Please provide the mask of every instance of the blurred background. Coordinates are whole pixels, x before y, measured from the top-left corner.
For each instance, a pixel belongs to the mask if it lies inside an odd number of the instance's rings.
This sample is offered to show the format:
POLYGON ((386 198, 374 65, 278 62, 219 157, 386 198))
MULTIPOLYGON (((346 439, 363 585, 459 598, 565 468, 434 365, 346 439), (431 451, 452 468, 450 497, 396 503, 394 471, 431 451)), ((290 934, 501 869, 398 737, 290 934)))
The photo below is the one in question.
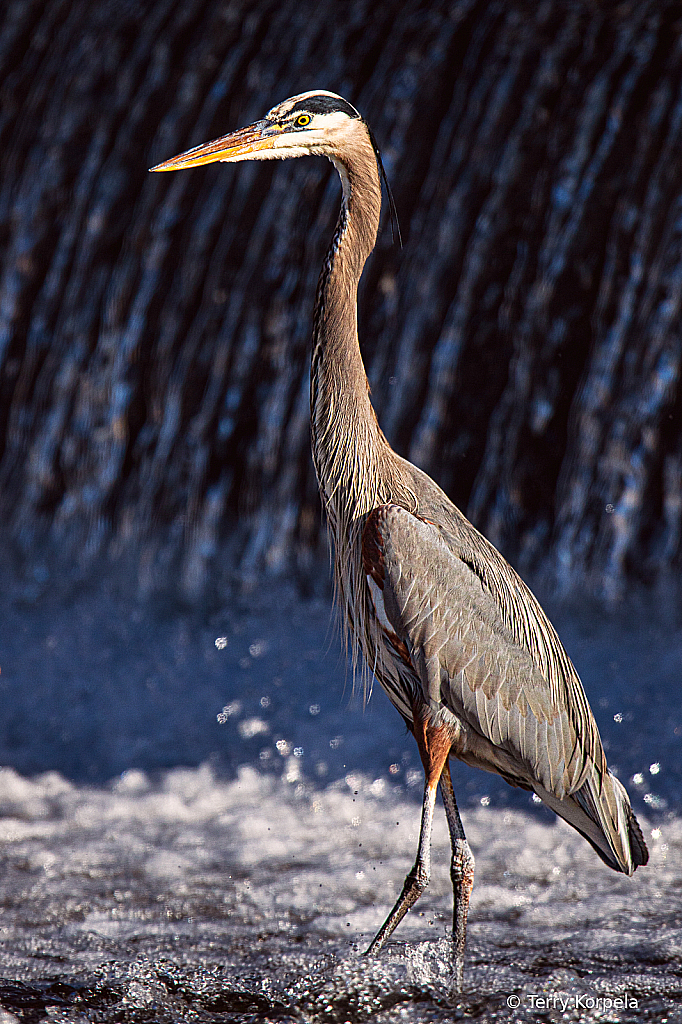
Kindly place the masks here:
POLYGON ((393 242, 387 216, 363 279, 360 297, 361 342, 378 417, 393 447, 432 474, 461 508, 542 592, 574 602, 563 621, 603 732, 625 781, 638 773, 650 810, 679 798, 680 642, 677 595, 682 507, 682 398, 680 393, 682 265, 682 20, 679 2, 428 0, 7 0, 0 13, 0 558, 3 613, 0 760, 25 772, 57 768, 76 779, 100 780, 131 767, 165 767, 216 755, 233 767, 245 760, 324 780, 368 758, 379 776, 407 779, 412 742, 380 693, 351 723, 346 710, 351 689, 329 620, 327 548, 308 443, 309 336, 315 284, 340 204, 338 178, 324 159, 149 175, 148 167, 182 150, 248 123, 291 94, 319 87, 342 93, 365 115, 378 140, 400 219, 403 249, 393 242), (313 744, 314 727, 326 752, 292 758, 313 744), (342 737, 360 736, 352 765, 342 737))
POLYGON ((132 555, 143 589, 173 584, 194 600, 230 569, 313 572, 312 554, 325 549, 308 443, 309 332, 315 283, 340 202, 338 180, 324 159, 150 177, 149 165, 250 121, 285 97, 317 86, 340 92, 361 110, 376 134, 396 199, 404 245, 401 251, 385 224, 362 283, 361 340, 378 416, 393 446, 431 473, 482 530, 525 571, 545 569, 563 586, 591 584, 611 597, 630 584, 677 572, 682 508, 682 406, 679 393, 682 217, 682 21, 678 2, 432 2, 143 0, 15 0, 4 5, 0 25, 1 66, 0 471, 4 548, 33 565, 57 555, 68 565, 104 553, 113 560, 132 555))

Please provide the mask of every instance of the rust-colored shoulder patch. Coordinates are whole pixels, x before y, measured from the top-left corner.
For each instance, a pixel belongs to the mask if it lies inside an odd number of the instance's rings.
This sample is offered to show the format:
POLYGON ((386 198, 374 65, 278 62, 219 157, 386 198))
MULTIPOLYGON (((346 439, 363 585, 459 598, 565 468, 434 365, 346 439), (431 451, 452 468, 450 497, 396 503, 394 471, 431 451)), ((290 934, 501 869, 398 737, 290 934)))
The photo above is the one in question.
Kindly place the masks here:
POLYGON ((385 568, 384 541, 392 516, 398 515, 402 517, 414 518, 435 527, 436 524, 425 518, 394 503, 389 503, 378 506, 368 514, 363 530, 362 547, 363 567, 367 575, 371 577, 380 589, 384 588, 385 568))
POLYGON ((381 528, 385 518, 385 512, 388 506, 379 506, 368 514, 363 530, 362 541, 362 551, 363 567, 366 574, 371 577, 378 587, 383 591, 385 574, 383 541, 381 528))
MULTIPOLYGON (((385 564, 384 535, 387 525, 387 520, 391 511, 402 510, 399 506, 386 504, 378 507, 368 514, 363 530, 362 541, 363 570, 383 593, 385 585, 385 564)), ((374 612, 381 624, 383 634, 398 655, 410 669, 414 670, 407 646, 404 642, 389 625, 383 605, 383 599, 375 594, 371 594, 371 601, 374 612), (381 607, 377 610, 377 599, 381 607)))

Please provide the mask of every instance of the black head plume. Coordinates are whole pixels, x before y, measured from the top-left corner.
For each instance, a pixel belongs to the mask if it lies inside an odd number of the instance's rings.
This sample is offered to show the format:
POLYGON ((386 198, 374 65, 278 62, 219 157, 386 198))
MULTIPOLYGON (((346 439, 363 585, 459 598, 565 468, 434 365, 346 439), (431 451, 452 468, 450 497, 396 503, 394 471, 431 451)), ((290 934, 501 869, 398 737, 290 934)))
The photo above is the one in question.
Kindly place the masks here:
POLYGON ((379 148, 373 133, 367 122, 365 122, 373 148, 377 161, 381 177, 385 186, 388 198, 391 223, 392 239, 395 244, 397 232, 397 241, 402 249, 402 241, 398 219, 397 211, 392 193, 383 164, 379 148))

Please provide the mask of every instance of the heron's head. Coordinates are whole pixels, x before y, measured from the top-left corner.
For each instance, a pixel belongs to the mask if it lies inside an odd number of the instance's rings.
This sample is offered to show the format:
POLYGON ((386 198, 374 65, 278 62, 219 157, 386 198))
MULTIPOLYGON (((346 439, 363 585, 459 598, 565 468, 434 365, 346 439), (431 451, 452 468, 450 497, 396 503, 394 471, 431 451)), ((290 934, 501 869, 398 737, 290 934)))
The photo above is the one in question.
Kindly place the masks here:
POLYGON ((346 163, 345 157, 350 152, 373 145, 367 126, 356 109, 340 96, 331 92, 319 90, 294 96, 272 108, 263 119, 225 136, 193 148, 152 168, 153 171, 167 171, 195 167, 214 162, 235 162, 247 160, 287 159, 308 155, 323 155, 337 163, 346 163))

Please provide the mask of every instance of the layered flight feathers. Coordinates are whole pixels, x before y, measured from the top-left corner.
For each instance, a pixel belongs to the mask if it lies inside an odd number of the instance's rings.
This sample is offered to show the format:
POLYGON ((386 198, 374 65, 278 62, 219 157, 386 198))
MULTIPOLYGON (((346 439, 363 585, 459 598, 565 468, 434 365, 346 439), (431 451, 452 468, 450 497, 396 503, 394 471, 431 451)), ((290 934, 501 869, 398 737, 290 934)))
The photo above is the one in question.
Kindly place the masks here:
POLYGON ((381 595, 382 613, 406 651, 420 682, 424 700, 434 708, 445 707, 464 726, 452 752, 469 763, 501 774, 510 783, 532 789, 554 810, 585 835, 609 865, 631 875, 646 850, 624 789, 608 771, 599 733, 575 669, 532 594, 503 559, 480 559, 487 571, 477 573, 476 554, 469 538, 458 546, 457 523, 435 524, 396 505, 383 505, 368 516, 363 541, 364 566, 381 595), (508 608, 514 597, 523 614, 510 616, 508 608))

